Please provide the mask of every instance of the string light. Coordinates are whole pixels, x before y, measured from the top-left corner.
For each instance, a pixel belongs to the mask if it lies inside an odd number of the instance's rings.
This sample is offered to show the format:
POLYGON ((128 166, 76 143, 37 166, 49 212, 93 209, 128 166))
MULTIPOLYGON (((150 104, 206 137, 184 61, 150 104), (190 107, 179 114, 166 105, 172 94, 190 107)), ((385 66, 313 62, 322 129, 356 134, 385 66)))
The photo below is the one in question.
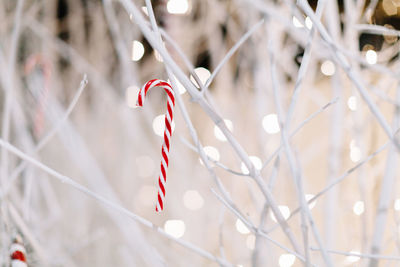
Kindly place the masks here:
POLYGON ((171 14, 185 14, 188 12, 189 8, 189 4, 187 0, 169 0, 167 3, 167 11, 171 14))
POLYGON ((132 60, 134 61, 138 61, 143 57, 144 53, 144 47, 142 43, 138 41, 134 40, 132 44, 132 60))
POLYGON ((367 50, 366 55, 365 55, 367 63, 373 65, 371 64, 376 64, 377 62, 377 53, 373 50, 367 50))
POLYGON ((350 157, 351 161, 355 162, 355 163, 361 160, 361 149, 356 145, 355 140, 352 140, 350 143, 350 157))
MULTIPOLYGON (((315 195, 311 194, 307 194, 306 193, 305 198, 307 202, 312 199, 315 195)), ((315 200, 310 203, 309 204, 309 208, 310 210, 314 208, 316 206, 316 202, 318 201, 315 200)))
POLYGON ((333 62, 329 60, 325 60, 321 65, 321 71, 324 75, 328 76, 332 76, 335 72, 335 66, 333 62))
POLYGON ((236 229, 239 233, 243 234, 247 234, 251 232, 250 231, 244 223, 239 219, 237 219, 236 222, 235 227, 236 225, 236 229))
POLYGON ((349 109, 353 111, 357 110, 358 103, 357 102, 357 98, 354 96, 350 96, 348 99, 347 104, 349 109))
MULTIPOLYGON (((194 71, 200 80, 202 84, 205 84, 208 79, 211 75, 210 71, 207 69, 202 67, 198 67, 197 69, 196 67, 194 71)), ((192 75, 191 74, 190 79, 198 88, 200 87, 197 83, 192 75)))
MULTIPOLYGON (((225 136, 219 128, 219 127, 215 125, 214 128, 214 134, 217 139, 224 142, 228 140, 226 138, 225 136)), ((233 130, 233 125, 232 121, 228 120, 229 119, 224 119, 225 124, 228 129, 232 132, 233 130)))
POLYGON ((185 223, 181 220, 167 220, 164 225, 164 229, 166 233, 176 238, 179 238, 183 236, 185 232, 185 223))
MULTIPOLYGON (((185 93, 186 91, 186 89, 175 76, 174 76, 177 88, 179 92, 180 95, 181 93, 181 95, 185 93)), ((168 78, 168 82, 170 83, 170 81, 168 78)))
MULTIPOLYGON (((154 118, 152 126, 153 126, 153 130, 155 134, 161 137, 163 137, 164 133, 165 125, 165 116, 166 115, 162 114, 160 115, 159 115, 154 118)), ((175 124, 174 121, 172 121, 171 126, 172 133, 173 133, 175 128, 175 124)))
POLYGON ((277 115, 273 113, 274 114, 269 114, 265 116, 264 117, 262 121, 262 125, 265 131, 269 134, 274 134, 279 132, 280 130, 278 119, 277 115))
MULTIPOLYGON (((212 146, 206 146, 203 148, 206 155, 210 158, 215 161, 219 161, 220 157, 219 151, 214 147, 212 146)), ((201 164, 204 165, 201 159, 201 158, 199 159, 201 164)))
POLYGON ((292 21, 293 25, 297 28, 302 28, 305 26, 294 16, 293 15, 292 21))
POLYGON ((296 257, 292 254, 282 254, 279 258, 279 266, 282 267, 291 267, 295 262, 296 257))
MULTIPOLYGON (((355 255, 349 255, 351 256, 347 256, 345 261, 350 264, 353 263, 354 263, 360 260, 360 257, 355 255)), ((350 251, 349 254, 360 254, 360 252, 358 251, 350 251)))
MULTIPOLYGON (((284 219, 287 220, 290 216, 291 213, 289 207, 284 205, 280 205, 279 207, 278 205, 278 208, 280 211, 284 219)), ((271 210, 270 214, 271 218, 274 222, 277 222, 275 215, 274 215, 271 210)))
POLYGON ((364 203, 363 201, 358 201, 356 202, 355 203, 353 207, 353 211, 355 215, 359 216, 364 213, 364 208, 365 210, 364 203))
MULTIPOLYGON (((254 166, 257 170, 261 170, 262 166, 262 162, 261 159, 255 156, 249 156, 250 161, 252 162, 254 166)), ((241 165, 241 169, 242 173, 247 174, 249 174, 249 172, 245 164, 242 161, 241 165)))

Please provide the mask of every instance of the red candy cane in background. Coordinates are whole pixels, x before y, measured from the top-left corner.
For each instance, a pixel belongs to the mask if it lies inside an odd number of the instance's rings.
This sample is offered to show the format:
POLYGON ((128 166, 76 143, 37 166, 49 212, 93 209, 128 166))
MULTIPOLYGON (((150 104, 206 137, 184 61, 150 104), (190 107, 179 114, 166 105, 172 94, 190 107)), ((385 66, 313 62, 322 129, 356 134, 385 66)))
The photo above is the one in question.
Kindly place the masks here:
POLYGON ((164 141, 162 146, 162 150, 161 169, 158 182, 159 183, 158 190, 158 194, 156 208, 156 212, 160 212, 164 209, 165 196, 166 174, 168 166, 169 153, 170 145, 170 141, 172 132, 173 110, 175 103, 175 99, 174 92, 170 84, 164 81, 156 79, 154 79, 147 82, 140 90, 138 96, 137 102, 137 106, 143 106, 145 98, 149 89, 153 87, 163 87, 168 96, 167 105, 167 111, 165 115, 165 120, 164 141))
POLYGON ((46 104, 49 90, 50 86, 51 66, 50 62, 44 58, 39 54, 34 54, 29 57, 25 65, 25 74, 27 75, 31 73, 36 66, 40 67, 42 69, 44 82, 43 89, 39 97, 39 101, 36 108, 34 120, 34 132, 36 137, 40 136, 43 130, 44 124, 44 108, 46 104))
POLYGON ((11 267, 27 267, 26 258, 26 251, 24 246, 23 245, 22 239, 21 236, 17 235, 16 236, 14 239, 10 249, 11 267))

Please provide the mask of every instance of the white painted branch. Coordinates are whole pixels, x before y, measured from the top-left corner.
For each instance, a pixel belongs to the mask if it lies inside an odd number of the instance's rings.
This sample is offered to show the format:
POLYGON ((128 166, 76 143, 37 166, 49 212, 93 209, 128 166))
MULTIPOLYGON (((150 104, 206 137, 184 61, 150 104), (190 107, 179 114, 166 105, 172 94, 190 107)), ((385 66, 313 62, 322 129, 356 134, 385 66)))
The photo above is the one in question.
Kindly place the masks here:
POLYGON ((71 187, 96 200, 102 204, 113 210, 118 212, 143 225, 149 228, 153 229, 160 234, 177 243, 193 251, 203 257, 215 262, 222 263, 227 266, 231 266, 232 265, 214 256, 210 253, 184 240, 173 237, 168 234, 161 228, 155 225, 149 221, 135 214, 123 207, 94 192, 71 179, 71 178, 61 174, 51 168, 31 157, 15 147, 1 139, 0 140, 0 146, 4 148, 8 151, 23 159, 38 168, 45 172, 62 183, 71 187))

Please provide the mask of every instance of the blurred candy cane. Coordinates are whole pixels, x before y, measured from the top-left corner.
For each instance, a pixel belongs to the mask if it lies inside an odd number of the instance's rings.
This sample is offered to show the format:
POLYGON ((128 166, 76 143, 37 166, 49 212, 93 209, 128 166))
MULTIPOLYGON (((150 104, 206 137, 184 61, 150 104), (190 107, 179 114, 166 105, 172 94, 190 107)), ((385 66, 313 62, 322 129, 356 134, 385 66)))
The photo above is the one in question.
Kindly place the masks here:
POLYGON ((26 258, 26 251, 24 246, 23 245, 22 239, 21 236, 17 235, 16 236, 14 239, 10 249, 11 267, 27 267, 26 258))
POLYGON ((161 172, 160 170, 159 181, 158 194, 156 207, 156 211, 160 213, 163 209, 165 200, 166 173, 168 165, 170 142, 172 131, 171 127, 173 119, 173 110, 175 103, 174 92, 170 84, 164 81, 156 79, 154 79, 147 82, 140 90, 138 96, 137 102, 136 106, 143 106, 145 98, 149 89, 153 87, 163 87, 168 96, 167 105, 167 111, 165 115, 165 120, 164 141, 162 147, 161 172))
POLYGON ((34 120, 34 132, 37 137, 42 133, 44 125, 44 108, 46 104, 50 85, 51 67, 50 62, 45 59, 39 54, 34 54, 29 57, 25 65, 25 74, 28 75, 33 71, 34 67, 38 66, 42 69, 44 81, 43 90, 40 95, 38 104, 36 108, 34 120))

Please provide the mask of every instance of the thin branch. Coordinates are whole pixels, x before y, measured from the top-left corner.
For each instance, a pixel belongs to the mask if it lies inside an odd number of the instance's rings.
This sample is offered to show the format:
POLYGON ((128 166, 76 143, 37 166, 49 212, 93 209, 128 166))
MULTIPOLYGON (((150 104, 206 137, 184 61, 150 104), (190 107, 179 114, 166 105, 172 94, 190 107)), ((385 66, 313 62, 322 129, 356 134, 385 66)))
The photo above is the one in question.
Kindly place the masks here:
POLYGON ((121 206, 94 192, 75 181, 71 178, 67 176, 61 174, 44 164, 40 162, 28 155, 9 143, 4 141, 5 140, 0 139, 0 146, 43 171, 62 183, 71 187, 98 201, 105 206, 112 209, 147 227, 153 229, 160 234, 171 240, 192 251, 203 257, 221 264, 225 266, 233 266, 231 264, 192 244, 192 243, 174 237, 165 232, 163 229, 155 225, 149 221, 132 212, 121 206))

